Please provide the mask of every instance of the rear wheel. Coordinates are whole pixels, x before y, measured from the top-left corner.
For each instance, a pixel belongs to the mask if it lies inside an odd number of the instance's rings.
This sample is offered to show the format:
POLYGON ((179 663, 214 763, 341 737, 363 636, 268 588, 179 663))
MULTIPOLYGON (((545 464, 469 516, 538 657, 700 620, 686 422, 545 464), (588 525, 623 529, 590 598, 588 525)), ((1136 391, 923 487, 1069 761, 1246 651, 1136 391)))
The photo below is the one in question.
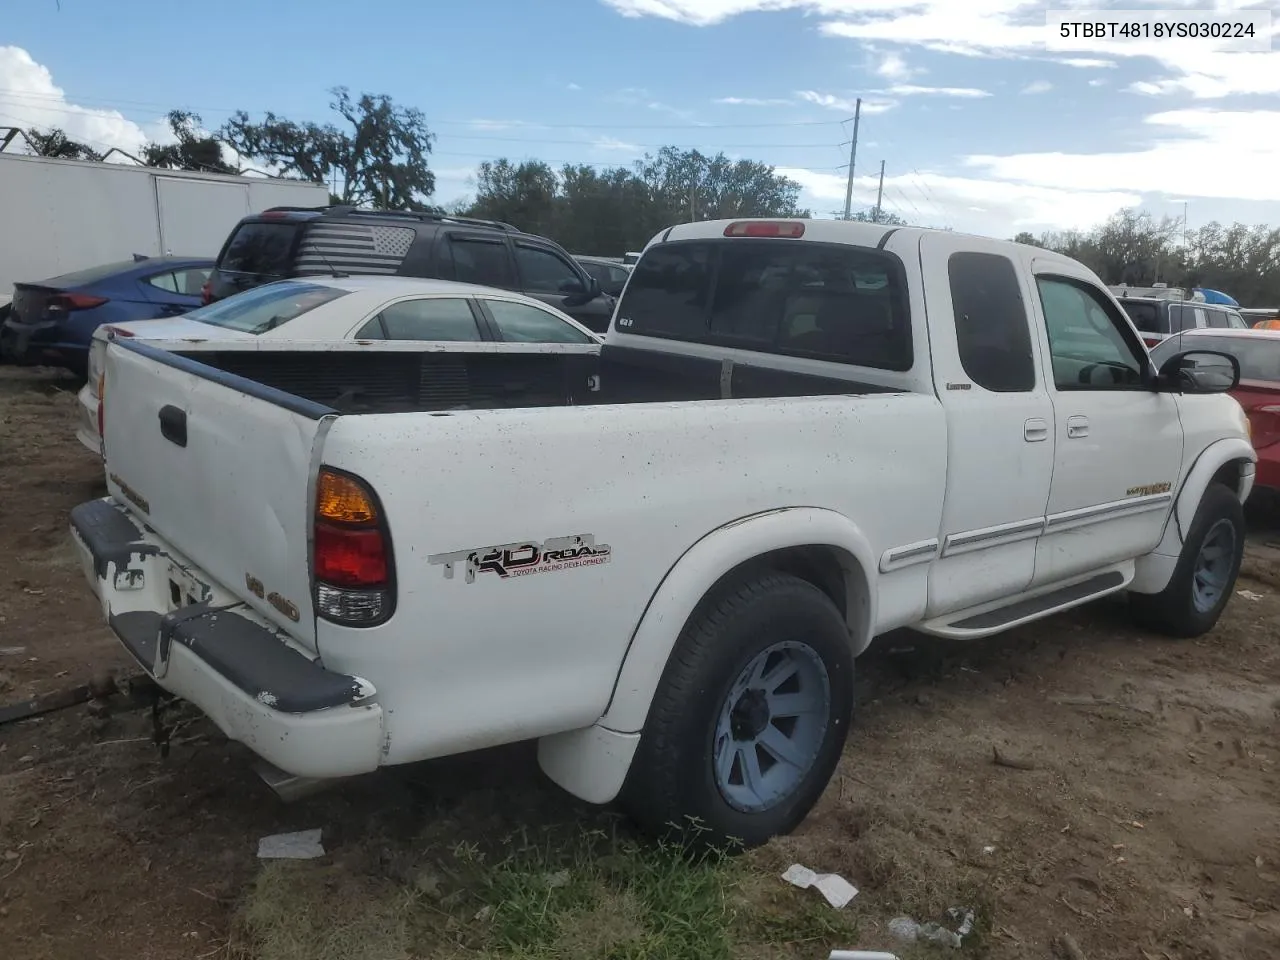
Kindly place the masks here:
POLYGON ((729 585, 707 599, 684 628, 661 679, 623 794, 623 801, 635 819, 652 832, 716 846, 757 846, 775 835, 788 833, 805 818, 827 785, 846 740, 852 703, 853 662, 845 620, 827 595, 807 581, 788 574, 770 572, 729 585))
POLYGON ((1222 484, 1212 482, 1205 492, 1194 516, 1172 577, 1164 590, 1154 595, 1130 594, 1130 608, 1141 625, 1173 637, 1191 638, 1203 635, 1215 626, 1232 594, 1242 561, 1245 538, 1244 510, 1234 492, 1222 484))

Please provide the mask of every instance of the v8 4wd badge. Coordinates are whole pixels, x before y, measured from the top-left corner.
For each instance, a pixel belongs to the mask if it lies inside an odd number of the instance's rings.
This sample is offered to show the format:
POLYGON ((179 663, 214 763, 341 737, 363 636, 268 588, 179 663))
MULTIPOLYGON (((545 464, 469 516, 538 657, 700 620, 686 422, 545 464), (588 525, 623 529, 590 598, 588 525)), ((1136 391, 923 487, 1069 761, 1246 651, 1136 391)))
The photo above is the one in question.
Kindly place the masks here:
POLYGON ((541 542, 526 541, 433 555, 428 556, 428 563, 444 565, 444 578, 452 580, 457 563, 465 563, 465 582, 472 583, 478 573, 491 573, 504 580, 511 577, 558 571, 608 562, 611 557, 611 548, 606 544, 597 544, 594 535, 584 534, 554 538, 541 542))

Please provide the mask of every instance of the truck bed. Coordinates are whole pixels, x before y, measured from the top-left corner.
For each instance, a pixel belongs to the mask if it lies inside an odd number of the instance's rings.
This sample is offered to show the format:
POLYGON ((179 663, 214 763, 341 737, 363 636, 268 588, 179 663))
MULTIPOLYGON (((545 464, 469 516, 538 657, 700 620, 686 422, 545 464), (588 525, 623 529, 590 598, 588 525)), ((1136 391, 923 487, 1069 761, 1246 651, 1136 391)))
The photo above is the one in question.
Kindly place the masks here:
POLYGON ((512 345, 458 344, 424 350, 411 344, 378 344, 376 349, 298 349, 284 344, 281 349, 178 349, 171 353, 221 373, 227 385, 246 387, 245 381, 278 390, 342 414, 392 413, 703 400, 861 394, 895 392, 889 388, 848 379, 779 369, 754 363, 737 363, 627 347, 605 346, 601 349, 547 345, 511 350, 512 345))

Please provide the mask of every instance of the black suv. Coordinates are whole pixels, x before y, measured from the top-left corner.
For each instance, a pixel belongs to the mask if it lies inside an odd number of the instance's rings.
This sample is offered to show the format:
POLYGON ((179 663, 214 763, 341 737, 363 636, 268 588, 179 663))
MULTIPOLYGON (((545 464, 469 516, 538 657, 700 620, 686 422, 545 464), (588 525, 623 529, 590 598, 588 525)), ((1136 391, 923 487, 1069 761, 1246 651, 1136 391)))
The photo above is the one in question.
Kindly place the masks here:
POLYGON ((575 260, 554 242, 500 222, 426 213, 362 210, 348 205, 315 208, 277 207, 241 219, 224 245, 203 294, 207 304, 268 282, 286 278, 342 274, 376 274, 453 280, 525 293, 565 312, 593 331, 604 333, 608 328, 615 302, 575 260))
POLYGON ((1198 301, 1172 300, 1145 297, 1119 296, 1118 300, 1140 333, 1148 347, 1154 347, 1163 339, 1186 330, 1198 328, 1247 328, 1247 324, 1236 309, 1222 304, 1212 304, 1198 301))

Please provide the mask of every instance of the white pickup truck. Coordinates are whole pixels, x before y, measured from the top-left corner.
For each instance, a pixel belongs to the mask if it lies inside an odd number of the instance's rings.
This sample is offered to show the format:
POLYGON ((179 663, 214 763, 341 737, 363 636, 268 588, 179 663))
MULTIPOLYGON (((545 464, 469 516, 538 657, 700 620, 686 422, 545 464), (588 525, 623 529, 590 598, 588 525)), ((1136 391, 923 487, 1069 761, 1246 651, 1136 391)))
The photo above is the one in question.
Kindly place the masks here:
POLYGON ((676 225, 652 239, 630 278, 600 357, 578 358, 448 354, 411 344, 325 344, 309 364, 275 362, 265 341, 251 354, 171 352, 118 336, 106 347, 102 418, 109 497, 76 507, 70 524, 89 581, 120 640, 163 688, 198 705, 229 736, 294 777, 331 778, 536 737, 543 771, 574 795, 601 804, 618 798, 651 829, 698 818, 703 837, 754 844, 795 827, 819 797, 840 757, 851 715, 853 660, 881 633, 906 626, 947 637, 983 637, 1119 591, 1145 624, 1180 637, 1210 631, 1231 596, 1245 541, 1241 505, 1253 486, 1255 456, 1242 410, 1227 394, 1240 375, 1233 357, 1194 350, 1155 370, 1136 331, 1100 280, 1076 261, 1033 247, 927 230, 838 221, 754 220, 676 225))

